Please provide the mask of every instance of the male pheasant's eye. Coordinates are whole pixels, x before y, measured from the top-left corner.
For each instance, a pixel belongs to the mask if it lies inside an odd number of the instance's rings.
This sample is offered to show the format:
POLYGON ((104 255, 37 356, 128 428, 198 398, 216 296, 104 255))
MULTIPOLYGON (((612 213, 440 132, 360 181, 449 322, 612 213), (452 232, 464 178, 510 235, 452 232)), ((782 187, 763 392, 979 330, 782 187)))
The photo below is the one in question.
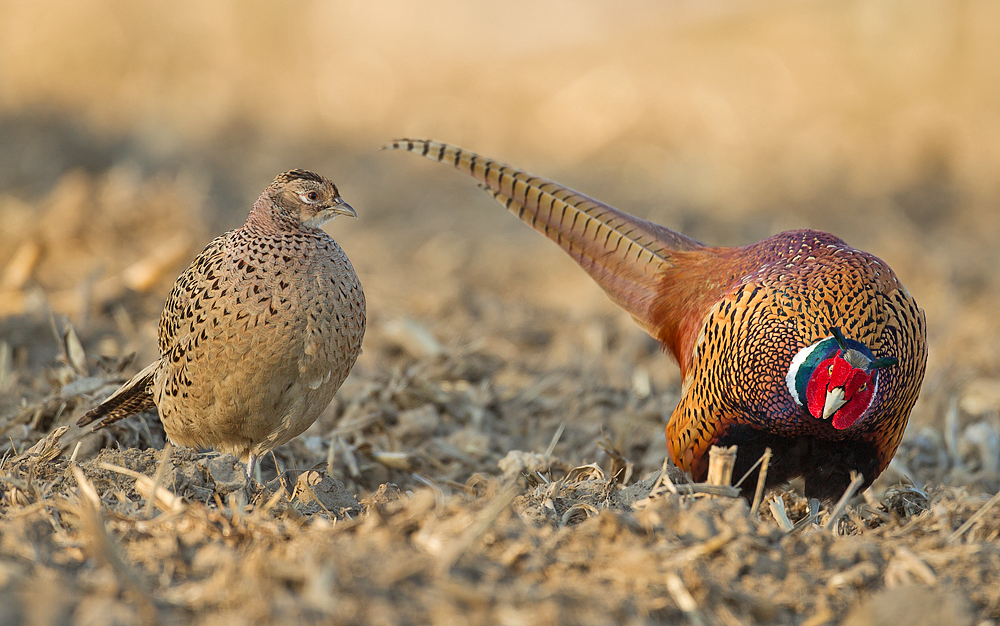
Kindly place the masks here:
POLYGON ((863 392, 866 390, 867 386, 867 382, 861 385, 861 386, 858 390, 859 392, 863 392))
POLYGON ((834 370, 834 366, 831 364, 828 368, 828 374, 832 376, 833 370, 834 370))

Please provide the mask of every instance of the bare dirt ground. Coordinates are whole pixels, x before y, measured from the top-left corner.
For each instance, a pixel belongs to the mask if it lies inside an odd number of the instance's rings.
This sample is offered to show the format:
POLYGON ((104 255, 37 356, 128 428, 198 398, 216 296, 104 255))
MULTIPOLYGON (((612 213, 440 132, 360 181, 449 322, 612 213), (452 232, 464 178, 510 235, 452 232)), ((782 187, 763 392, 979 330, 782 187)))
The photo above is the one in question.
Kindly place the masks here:
POLYGON ((379 16, 379 28, 365 31, 361 8, 318 17, 344 37, 330 42, 317 27, 295 44, 279 45, 266 33, 297 33, 298 23, 275 7, 239 14, 219 8, 188 22, 99 3, 39 16, 26 4, 0 15, 0 401, 0 624, 262 623, 491 624, 1000 624, 1000 343, 1000 223, 995 101, 998 72, 988 3, 929 3, 918 16, 891 2, 879 9, 836 3, 699 11, 685 5, 643 20, 586 9, 540 11, 538 25, 452 5, 379 16), (690 494, 657 478, 666 452, 663 428, 680 394, 676 365, 557 248, 523 226, 459 174, 408 155, 376 151, 383 142, 404 134, 432 136, 505 160, 711 243, 739 245, 794 226, 826 229, 888 261, 928 313, 930 358, 923 391, 893 466, 838 519, 786 530, 776 511, 779 499, 793 524, 808 513, 795 485, 769 494, 758 512, 741 499, 690 494), (212 235, 239 226, 253 200, 276 173, 305 166, 332 177, 362 218, 327 226, 355 263, 369 301, 369 328, 359 365, 313 428, 262 462, 267 491, 249 504, 233 458, 168 446, 155 414, 138 416, 95 434, 72 426, 78 417, 153 357, 158 312, 174 278, 212 235), (467 55, 469 43, 433 35, 466 31, 485 49, 467 55), (26 25, 41 20, 51 40, 36 48, 26 25), (512 27, 527 28, 520 41, 507 40, 512 27), (181 50, 161 31, 187 37, 181 50), (468 32, 446 19, 480 24, 468 32), (484 78, 483 66, 509 69, 484 78))

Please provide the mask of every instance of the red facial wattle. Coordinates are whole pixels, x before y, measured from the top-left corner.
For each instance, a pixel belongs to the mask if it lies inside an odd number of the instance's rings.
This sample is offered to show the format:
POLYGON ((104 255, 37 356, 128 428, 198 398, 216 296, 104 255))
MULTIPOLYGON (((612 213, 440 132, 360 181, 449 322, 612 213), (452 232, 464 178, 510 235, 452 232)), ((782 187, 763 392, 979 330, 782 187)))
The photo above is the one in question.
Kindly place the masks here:
POLYGON ((874 389, 874 373, 869 373, 859 368, 854 368, 839 354, 823 361, 818 365, 809 381, 806 391, 806 399, 809 412, 815 417, 823 419, 825 409, 831 395, 836 397, 834 404, 842 402, 829 417, 834 428, 840 430, 846 429, 855 423, 871 405, 874 389))

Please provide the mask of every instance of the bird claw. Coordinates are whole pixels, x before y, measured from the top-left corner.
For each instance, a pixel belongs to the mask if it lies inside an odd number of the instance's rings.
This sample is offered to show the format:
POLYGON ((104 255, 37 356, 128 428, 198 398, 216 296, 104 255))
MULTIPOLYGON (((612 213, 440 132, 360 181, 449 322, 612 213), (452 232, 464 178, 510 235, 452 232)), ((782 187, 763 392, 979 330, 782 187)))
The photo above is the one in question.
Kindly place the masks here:
POLYGON ((818 518, 820 506, 820 501, 815 498, 809 498, 808 503, 809 512, 806 516, 794 524, 793 532, 802 530, 807 526, 811 524, 818 524, 818 518))
POLYGON ((244 493, 248 504, 255 504, 258 498, 260 498, 266 491, 263 486, 255 480, 251 482, 248 482, 244 488, 244 493))

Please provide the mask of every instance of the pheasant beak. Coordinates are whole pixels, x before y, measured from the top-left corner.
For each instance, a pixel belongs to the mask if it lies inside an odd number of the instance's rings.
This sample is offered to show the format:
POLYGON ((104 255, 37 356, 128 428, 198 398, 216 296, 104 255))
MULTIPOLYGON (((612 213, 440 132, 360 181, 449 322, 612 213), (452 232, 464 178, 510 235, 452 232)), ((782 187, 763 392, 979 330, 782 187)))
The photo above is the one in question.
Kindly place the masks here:
POLYGON ((335 199, 335 203, 331 209, 332 215, 345 215, 350 217, 357 218, 357 214, 354 208, 347 203, 343 199, 339 197, 335 199))
POLYGON ((828 390, 825 397, 825 401, 822 416, 824 420, 830 419, 845 403, 845 391, 843 387, 838 387, 831 390, 828 390))

